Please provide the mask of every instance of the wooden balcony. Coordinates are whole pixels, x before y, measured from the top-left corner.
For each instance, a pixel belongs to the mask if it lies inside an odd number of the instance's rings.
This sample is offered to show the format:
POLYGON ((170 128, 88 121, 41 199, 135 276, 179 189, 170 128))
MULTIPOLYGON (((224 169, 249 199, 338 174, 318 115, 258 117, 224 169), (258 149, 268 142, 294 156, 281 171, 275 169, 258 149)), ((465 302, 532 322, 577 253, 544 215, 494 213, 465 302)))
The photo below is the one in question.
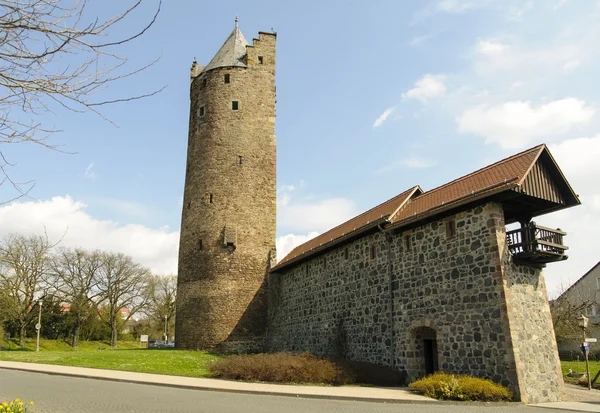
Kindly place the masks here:
POLYGON ((551 229, 537 225, 532 221, 521 228, 507 232, 507 243, 509 251, 513 257, 513 261, 517 263, 538 266, 543 266, 548 263, 566 260, 568 257, 564 254, 568 247, 563 244, 563 237, 567 234, 559 229, 551 229))

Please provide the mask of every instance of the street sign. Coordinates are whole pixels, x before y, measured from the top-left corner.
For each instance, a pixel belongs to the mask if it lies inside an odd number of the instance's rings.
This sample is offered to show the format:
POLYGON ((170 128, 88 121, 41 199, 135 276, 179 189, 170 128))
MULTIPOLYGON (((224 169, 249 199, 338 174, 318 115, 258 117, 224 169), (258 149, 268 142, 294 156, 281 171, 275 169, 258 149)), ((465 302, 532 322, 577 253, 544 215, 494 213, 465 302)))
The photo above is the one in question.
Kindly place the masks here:
POLYGON ((585 338, 585 341, 589 343, 595 343, 597 342, 597 338, 585 338))
POLYGON ((41 329, 41 325, 40 323, 36 323, 35 328, 36 330, 40 330, 41 329))
POLYGON ((148 337, 150 336, 146 335, 141 335, 140 338, 140 342, 145 343, 149 342, 148 341, 148 337))

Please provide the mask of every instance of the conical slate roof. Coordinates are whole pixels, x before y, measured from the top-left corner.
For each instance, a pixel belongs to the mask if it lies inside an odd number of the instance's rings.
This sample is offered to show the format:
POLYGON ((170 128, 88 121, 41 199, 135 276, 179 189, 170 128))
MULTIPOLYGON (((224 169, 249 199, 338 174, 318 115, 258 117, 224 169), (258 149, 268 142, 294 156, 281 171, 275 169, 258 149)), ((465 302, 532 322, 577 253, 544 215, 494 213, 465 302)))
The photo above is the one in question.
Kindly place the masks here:
POLYGON ((202 72, 206 72, 213 69, 221 67, 247 67, 243 62, 242 58, 246 55, 246 46, 249 44, 244 36, 238 27, 236 21, 236 26, 230 35, 210 62, 204 69, 202 72))

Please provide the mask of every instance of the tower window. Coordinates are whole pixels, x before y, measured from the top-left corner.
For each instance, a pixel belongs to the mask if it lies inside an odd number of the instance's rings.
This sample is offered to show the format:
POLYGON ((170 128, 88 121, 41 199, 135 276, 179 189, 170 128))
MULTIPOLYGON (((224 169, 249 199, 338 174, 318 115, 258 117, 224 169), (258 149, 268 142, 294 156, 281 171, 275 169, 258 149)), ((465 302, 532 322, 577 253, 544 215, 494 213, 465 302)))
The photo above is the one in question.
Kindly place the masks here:
POLYGON ((376 257, 376 245, 371 245, 369 249, 369 253, 370 259, 375 259, 376 257))
POLYGON ((202 106, 198 109, 198 113, 199 117, 204 117, 206 112, 205 107, 204 105, 202 106))
POLYGON ((203 250, 203 241, 201 240, 199 240, 198 248, 199 250, 203 250))
POLYGON ((406 235, 405 238, 405 249, 408 251, 412 250, 411 249, 411 239, 410 235, 406 235))
POLYGON ((348 260, 349 258, 349 252, 348 248, 345 248, 343 254, 345 260, 348 260))
POLYGON ((225 84, 229 84, 230 82, 230 74, 225 74, 224 77, 224 82, 225 84))
POLYGON ((232 110, 237 111, 239 108, 239 102, 237 101, 232 101, 232 110))
POLYGON ((213 203, 214 198, 212 193, 208 193, 210 194, 207 194, 207 202, 211 204, 213 203))
POLYGON ((258 62, 259 64, 263 64, 263 56, 258 56, 258 62))
POLYGON ((242 165, 244 160, 244 157, 242 156, 238 156, 237 163, 237 165, 242 165))
POLYGON ((204 89, 206 87, 207 83, 207 82, 206 78, 203 78, 202 81, 202 87, 200 88, 204 89))
POLYGON ((453 238, 456 234, 456 229, 455 220, 453 219, 451 219, 446 222, 446 236, 448 239, 453 238))

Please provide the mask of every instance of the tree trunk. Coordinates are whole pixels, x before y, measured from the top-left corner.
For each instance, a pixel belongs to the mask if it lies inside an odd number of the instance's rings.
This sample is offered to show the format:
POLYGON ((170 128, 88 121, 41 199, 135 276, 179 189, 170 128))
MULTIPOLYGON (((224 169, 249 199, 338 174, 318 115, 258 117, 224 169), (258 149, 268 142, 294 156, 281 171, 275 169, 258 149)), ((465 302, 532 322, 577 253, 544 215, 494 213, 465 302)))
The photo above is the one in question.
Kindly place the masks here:
POLYGON ((79 337, 80 333, 81 325, 81 321, 78 316, 77 318, 73 329, 72 344, 72 348, 78 348, 79 337))
POLYGON ((111 347, 113 348, 117 348, 117 325, 116 321, 112 323, 111 324, 111 347))
POLYGON ((26 323, 24 322, 20 322, 19 325, 19 342, 21 349, 25 349, 25 343, 26 327, 26 323))

